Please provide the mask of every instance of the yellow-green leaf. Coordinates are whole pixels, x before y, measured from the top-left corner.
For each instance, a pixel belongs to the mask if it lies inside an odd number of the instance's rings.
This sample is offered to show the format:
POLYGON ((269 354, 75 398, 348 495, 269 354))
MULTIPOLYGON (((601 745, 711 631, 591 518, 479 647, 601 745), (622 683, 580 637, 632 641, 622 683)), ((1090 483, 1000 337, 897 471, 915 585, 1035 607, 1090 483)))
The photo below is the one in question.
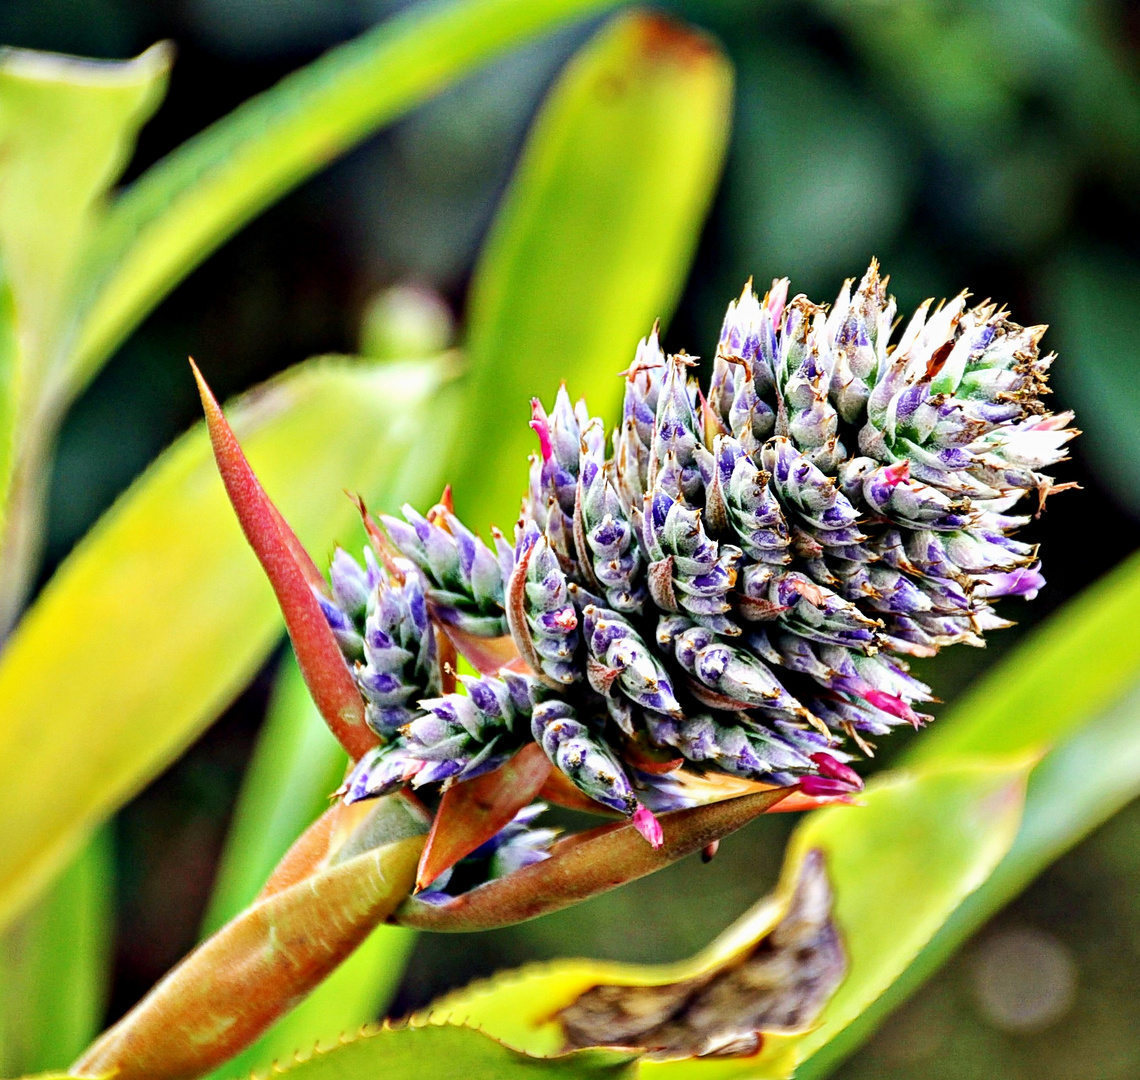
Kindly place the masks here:
POLYGON ((815 847, 825 851, 837 898, 836 916, 848 950, 850 969, 846 980, 823 1011, 816 1029, 805 1038, 798 1051, 801 1062, 838 1034, 884 992, 927 943, 963 899, 983 884, 1012 845, 1022 816, 1026 780, 1033 761, 1024 758, 1012 763, 987 765, 965 763, 908 774, 886 774, 870 786, 862 809, 834 807, 811 814, 794 834, 788 858, 794 860, 815 847))
POLYGON ((794 833, 776 894, 762 901, 691 961, 656 967, 568 959, 507 974, 445 998, 430 1008, 435 1018, 473 1025, 530 1053, 552 1053, 562 1045, 562 1032, 552 1016, 595 984, 662 985, 705 975, 769 932, 786 906, 808 851, 822 850, 835 898, 834 914, 848 958, 848 974, 808 1034, 767 1040, 760 1059, 697 1060, 641 1063, 642 1074, 713 1080, 750 1077, 760 1080, 790 1075, 792 1067, 830 1039, 882 993, 928 941, 963 898, 983 882, 1008 849, 1019 823, 1028 761, 1005 764, 964 765, 912 774, 888 774, 869 786, 860 807, 835 807, 810 814, 794 833))
POLYGON ((1133 556, 1062 608, 998 662, 956 702, 953 709, 916 743, 905 759, 920 768, 940 767, 988 753, 1045 753, 1030 777, 1022 824, 1012 848, 988 880, 955 911, 933 941, 887 992, 845 1034, 804 1065, 804 1077, 821 1077, 865 1039, 884 1018, 943 963, 959 945, 1055 859, 1140 793, 1140 637, 1135 632, 1135 606, 1140 600, 1140 556, 1133 556))
POLYGON ((170 48, 159 44, 130 62, 93 61, 17 49, 4 51, 0 60, 0 250, 14 294, 23 350, 30 363, 52 362, 52 348, 59 345, 59 327, 74 280, 74 271, 106 192, 128 160, 139 128, 149 118, 164 94, 170 59, 170 48))
MULTIPOLYGON (((6 921, 58 869, 96 824, 169 763, 246 683, 280 635, 281 625, 273 594, 239 529, 213 464, 201 424, 174 444, 123 496, 68 558, 15 632, 0 660, 0 922, 6 921)), ((423 409, 433 405, 450 367, 444 362, 375 366, 335 358, 308 362, 243 399, 230 414, 255 469, 299 536, 319 560, 352 529, 356 512, 342 489, 356 490, 382 506, 405 481, 407 449, 422 438, 423 409)), ((431 463, 420 461, 413 468, 430 471, 431 463)))
POLYGON ((373 1080, 379 1076, 387 1080, 459 1080, 618 1080, 632 1076, 631 1055, 620 1051, 586 1050, 554 1058, 531 1058, 471 1028, 431 1025, 391 1028, 361 1034, 356 1039, 293 1064, 283 1074, 293 1080, 373 1080))
POLYGON ((57 421, 52 400, 53 378, 66 352, 78 266, 101 210, 105 193, 131 154, 137 132, 162 98, 169 66, 169 49, 158 45, 130 62, 89 61, 20 49, 0 51, 0 373, 0 637, 6 633, 23 597, 38 549, 47 443, 57 421))
POLYGON ((453 453, 450 474, 459 515, 475 529, 512 522, 526 481, 526 456, 534 449, 527 400, 537 394, 549 403, 564 377, 573 396, 588 394, 591 411, 613 421, 623 392, 618 373, 632 361, 639 338, 649 333, 655 318, 670 316, 681 289, 720 170, 728 132, 732 90, 732 68, 716 44, 704 35, 657 15, 637 13, 616 18, 573 58, 542 106, 478 265, 469 302, 468 350, 471 382, 462 444, 453 453))
POLYGON ((319 59, 248 102, 179 148, 132 185, 111 209, 93 265, 90 298, 72 365, 75 384, 84 384, 159 298, 238 228, 284 193, 387 122, 498 55, 555 26, 612 5, 620 0, 453 0, 443 3, 416 6, 319 59))

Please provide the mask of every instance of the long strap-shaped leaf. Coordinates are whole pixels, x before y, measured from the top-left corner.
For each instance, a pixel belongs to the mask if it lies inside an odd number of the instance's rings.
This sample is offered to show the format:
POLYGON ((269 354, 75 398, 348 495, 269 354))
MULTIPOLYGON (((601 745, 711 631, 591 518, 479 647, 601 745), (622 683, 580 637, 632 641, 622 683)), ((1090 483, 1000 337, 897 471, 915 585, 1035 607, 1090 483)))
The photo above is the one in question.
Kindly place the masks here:
POLYGON ((155 303, 223 241, 283 193, 317 171, 380 126, 496 56, 557 25, 615 5, 621 0, 449 0, 419 5, 328 54, 247 103, 178 149, 136 181, 111 208, 90 267, 92 282, 73 359, 72 381, 80 388, 155 303))
MULTIPOLYGON (((122 497, 58 570, 0 656, 0 922, 5 921, 66 859, 92 827, 171 761, 246 683, 281 634, 275 599, 237 524, 212 460, 204 424, 175 443, 122 497)), ((326 551, 353 526, 358 515, 341 488, 359 491, 372 501, 388 507, 405 495, 398 485, 408 449, 421 437, 424 406, 438 410, 447 363, 381 365, 327 361, 302 365, 229 412, 251 460, 303 541, 315 551, 326 551)))
POLYGON ((823 1077, 872 1033, 885 1016, 919 987, 976 929, 1024 888, 1046 866, 1140 793, 1140 638, 1135 629, 1135 613, 1140 600, 1140 556, 1134 555, 1051 617, 987 672, 915 746, 907 758, 921 768, 944 767, 987 753, 1045 753, 1030 777, 1022 825, 1012 848, 987 881, 955 911, 934 940, 890 988, 840 1038, 822 1042, 797 1075, 809 1078, 823 1077))
POLYGON ((114 914, 114 853, 110 828, 101 828, 67 869, 25 915, 0 936, 0 1074, 12 1076, 65 1067, 101 1029, 110 984, 114 914))
POLYGON ((462 444, 453 449, 449 474, 460 516, 475 529, 512 522, 525 487, 527 454, 536 448, 528 425, 530 397, 551 401, 561 379, 575 396, 586 394, 593 413, 614 420, 624 384, 617 374, 632 362, 638 339, 649 332, 655 318, 668 318, 679 295, 720 173, 730 125, 733 72, 717 44, 702 33, 657 14, 640 12, 616 18, 574 57, 543 104, 476 268, 469 301, 468 353, 471 385, 462 444))

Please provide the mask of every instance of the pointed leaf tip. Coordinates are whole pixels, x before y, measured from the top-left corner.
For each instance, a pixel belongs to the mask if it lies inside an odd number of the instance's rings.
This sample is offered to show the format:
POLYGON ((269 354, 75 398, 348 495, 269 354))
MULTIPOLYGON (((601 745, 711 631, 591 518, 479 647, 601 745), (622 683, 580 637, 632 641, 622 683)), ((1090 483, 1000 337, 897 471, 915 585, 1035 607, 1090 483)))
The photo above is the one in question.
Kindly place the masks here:
POLYGON ((443 795, 418 867, 416 889, 421 890, 493 836, 514 819, 518 812, 533 801, 551 773, 552 765, 539 745, 531 742, 497 770, 451 786, 443 795))
POLYGON ((217 401, 196 364, 189 359, 198 386, 215 460, 227 493, 243 531, 274 589, 303 675, 315 704, 333 733, 355 760, 378 743, 364 721, 364 703, 313 591, 325 587, 321 575, 258 481, 217 401))

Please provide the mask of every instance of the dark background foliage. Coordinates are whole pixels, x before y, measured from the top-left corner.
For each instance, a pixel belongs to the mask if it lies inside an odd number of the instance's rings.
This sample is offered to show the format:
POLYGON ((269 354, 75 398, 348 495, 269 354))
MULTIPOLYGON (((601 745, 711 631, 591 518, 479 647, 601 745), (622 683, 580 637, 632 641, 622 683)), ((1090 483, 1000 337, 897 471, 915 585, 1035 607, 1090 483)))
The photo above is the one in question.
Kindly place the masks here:
MULTIPOLYGON (((665 336, 668 347, 710 352, 724 305, 747 276, 791 275, 794 287, 823 302, 877 254, 904 309, 963 288, 1007 303, 1017 321, 1053 324, 1045 341, 1061 354, 1055 379, 1058 404, 1077 409, 1085 434, 1059 476, 1083 486, 1056 499, 1030 533, 1043 547, 1049 586, 985 652, 957 648, 923 670, 946 701, 1022 632, 1135 548, 1140 537, 1140 58, 1140 17, 1133 3, 1071 0, 816 0, 678 0, 663 7, 717 34, 738 68, 736 117, 727 167, 682 303, 665 336)), ((218 392, 228 395, 316 352, 354 350, 368 300, 388 284, 412 282, 438 290, 459 316, 472 262, 537 100, 588 27, 530 46, 421 109, 276 205, 191 275, 138 331, 75 407, 64 430, 52 486, 47 573, 153 455, 196 418, 196 400, 183 359, 188 353, 207 361, 218 392)), ((1128 1077, 1140 1074, 1140 982, 1140 810, 1122 814, 1054 866, 839 1071, 843 1077, 1128 1077)), ((394 0, 8 0, 0 5, 0 42, 118 58, 167 37, 179 46, 169 97, 142 138, 131 176, 251 94, 401 6, 394 0)), ((118 815, 119 924, 112 1015, 120 1014, 193 943, 234 797, 272 682, 270 667, 182 760, 118 815)), ((420 940, 395 1010, 418 1006, 443 989, 529 958, 581 952, 640 960, 680 956, 703 944, 772 883, 788 821, 774 817, 729 840, 712 865, 687 864, 571 911, 504 933, 420 940)))

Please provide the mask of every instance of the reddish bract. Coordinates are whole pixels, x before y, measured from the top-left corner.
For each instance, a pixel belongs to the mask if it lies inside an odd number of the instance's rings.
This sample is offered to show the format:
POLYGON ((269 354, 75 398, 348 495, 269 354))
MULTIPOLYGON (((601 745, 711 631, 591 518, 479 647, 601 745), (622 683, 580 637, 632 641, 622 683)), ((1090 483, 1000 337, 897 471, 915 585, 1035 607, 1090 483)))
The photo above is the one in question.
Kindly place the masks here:
POLYGON ((379 742, 365 723, 363 701, 312 588, 324 588, 323 578, 260 484, 213 395, 196 365, 191 360, 219 473, 243 531, 274 589, 304 678, 316 706, 332 732, 355 761, 379 742))

